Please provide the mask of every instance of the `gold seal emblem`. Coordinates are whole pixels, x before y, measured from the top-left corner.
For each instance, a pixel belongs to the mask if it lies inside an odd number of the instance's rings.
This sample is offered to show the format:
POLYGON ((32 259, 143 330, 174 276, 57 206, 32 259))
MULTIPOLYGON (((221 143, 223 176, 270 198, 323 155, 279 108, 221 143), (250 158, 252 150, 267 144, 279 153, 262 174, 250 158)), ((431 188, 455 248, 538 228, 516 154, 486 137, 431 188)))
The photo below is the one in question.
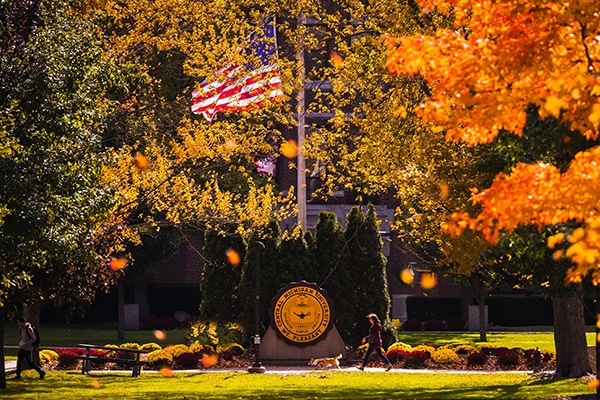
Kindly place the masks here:
POLYGON ((310 344, 323 338, 325 333, 332 327, 332 311, 331 302, 326 292, 313 283, 302 281, 292 283, 279 291, 272 301, 271 314, 272 325, 279 336, 290 343, 303 345, 310 344))

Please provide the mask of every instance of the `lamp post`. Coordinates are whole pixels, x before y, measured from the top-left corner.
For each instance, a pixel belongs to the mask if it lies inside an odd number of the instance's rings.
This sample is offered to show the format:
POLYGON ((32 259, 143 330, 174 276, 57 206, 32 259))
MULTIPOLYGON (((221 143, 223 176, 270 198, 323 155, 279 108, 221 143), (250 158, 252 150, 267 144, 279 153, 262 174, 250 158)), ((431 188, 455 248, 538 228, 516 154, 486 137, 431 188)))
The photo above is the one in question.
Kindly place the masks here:
POLYGON ((255 359, 251 367, 247 368, 249 373, 264 373, 266 370, 260 361, 260 306, 260 266, 261 262, 260 258, 261 252, 265 247, 262 242, 258 241, 256 243, 255 254, 256 252, 255 259, 255 334, 254 338, 255 352, 255 359))

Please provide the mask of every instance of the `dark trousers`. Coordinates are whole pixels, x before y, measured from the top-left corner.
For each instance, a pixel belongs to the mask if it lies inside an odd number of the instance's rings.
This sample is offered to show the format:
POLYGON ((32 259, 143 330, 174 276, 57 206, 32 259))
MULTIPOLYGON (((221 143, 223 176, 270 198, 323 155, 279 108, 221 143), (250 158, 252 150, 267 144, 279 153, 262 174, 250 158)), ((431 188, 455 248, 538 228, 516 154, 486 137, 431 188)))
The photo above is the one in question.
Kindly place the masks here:
POLYGON ((373 351, 376 351, 379 356, 382 360, 386 362, 387 365, 391 365, 390 361, 382 351, 380 347, 375 347, 369 346, 362 363, 364 369, 373 351))
POLYGON ((19 349, 17 357, 16 376, 20 377, 21 372, 24 361, 27 361, 28 365, 35 370, 42 376, 42 371, 41 366, 33 362, 31 356, 31 351, 27 351, 25 350, 19 349))

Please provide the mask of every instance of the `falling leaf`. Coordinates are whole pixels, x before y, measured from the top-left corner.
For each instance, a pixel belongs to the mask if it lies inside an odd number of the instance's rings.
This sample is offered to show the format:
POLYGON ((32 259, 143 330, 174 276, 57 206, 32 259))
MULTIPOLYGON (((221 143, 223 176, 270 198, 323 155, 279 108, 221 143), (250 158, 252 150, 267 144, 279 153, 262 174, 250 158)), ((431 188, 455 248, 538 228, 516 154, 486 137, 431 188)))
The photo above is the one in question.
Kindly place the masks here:
POLYGON ((155 338, 158 340, 162 341, 166 340, 167 335, 166 334, 164 331, 160 330, 155 330, 154 333, 155 338))
POLYGON ((330 56, 331 61, 333 65, 337 68, 339 68, 343 67, 344 63, 344 61, 340 55, 338 53, 332 52, 330 56))
POLYGON ((420 283, 422 288, 426 290, 431 289, 435 287, 437 283, 436 278, 434 273, 430 272, 424 272, 426 273, 422 273, 420 283))
POLYGON ((127 261, 125 258, 112 258, 109 263, 110 268, 115 271, 121 270, 122 269, 126 267, 127 261))
POLYGON ((234 250, 230 248, 231 249, 227 249, 225 253, 228 261, 232 266, 238 266, 240 262, 240 257, 238 253, 234 250))
POLYGON ((174 373, 172 369, 167 367, 162 367, 160 371, 161 376, 166 377, 173 377, 174 375, 174 373))
POLYGON ((91 384, 94 389, 99 389, 101 386, 100 382, 96 379, 92 379, 91 384))
POLYGON ((282 154, 286 157, 291 159, 296 157, 298 153, 298 148, 297 143, 293 140, 289 140, 287 141, 281 145, 280 149, 281 153, 282 154))
POLYGON ((440 183, 439 187, 440 189, 440 196, 442 199, 446 199, 448 197, 449 193, 449 189, 448 185, 444 183, 440 183))
POLYGON ((233 150, 237 145, 236 141, 234 139, 230 139, 226 141, 225 146, 227 150, 233 150))
POLYGON ((137 165, 140 169, 144 169, 148 168, 149 162, 148 158, 144 155, 142 153, 138 152, 135 156, 135 161, 137 165))
POLYGON ((215 355, 204 355, 201 360, 201 364, 205 367, 210 367, 216 364, 218 360, 218 357, 215 355))
POLYGON ((402 270, 400 274, 400 278, 402 281, 403 282, 408 285, 412 283, 414 278, 414 272, 413 270, 409 268, 406 268, 402 270))

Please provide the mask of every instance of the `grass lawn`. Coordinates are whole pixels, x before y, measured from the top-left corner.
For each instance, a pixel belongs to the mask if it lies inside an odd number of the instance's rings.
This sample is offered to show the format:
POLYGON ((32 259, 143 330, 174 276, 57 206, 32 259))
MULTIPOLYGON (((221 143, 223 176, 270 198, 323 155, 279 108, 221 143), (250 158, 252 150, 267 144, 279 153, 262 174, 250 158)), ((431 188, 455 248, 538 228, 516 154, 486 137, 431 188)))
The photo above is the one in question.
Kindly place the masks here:
POLYGON ((45 380, 40 381, 34 371, 28 371, 23 374, 24 379, 20 381, 8 380, 8 389, 0 391, 1 399, 58 399, 62 400, 73 399, 224 399, 398 399, 445 399, 449 400, 466 399, 545 399, 594 393, 593 389, 588 389, 584 379, 570 379, 558 381, 544 380, 520 373, 464 374, 448 373, 362 372, 358 371, 331 371, 281 375, 268 373, 262 375, 250 374, 246 372, 182 373, 168 378, 156 373, 143 373, 140 378, 133 378, 129 375, 105 374, 94 374, 87 376, 76 372, 52 371, 48 373, 45 380))
MULTIPOLYGON (((593 389, 587 388, 585 379, 572 379, 555 381, 521 373, 443 373, 439 372, 423 373, 401 371, 384 373, 345 370, 291 374, 273 374, 255 375, 244 372, 220 372, 176 373, 174 377, 164 377, 155 372, 144 372, 140 378, 132 378, 129 373, 97 373, 88 376, 76 371, 50 371, 42 382, 34 371, 24 371, 22 381, 8 380, 8 389, 0 391, 0 399, 145 399, 227 399, 473 399, 545 399, 594 393, 593 389)), ((185 331, 166 331, 167 339, 159 342, 152 331, 126 331, 125 340, 117 340, 117 330, 90 326, 42 325, 41 332, 44 346, 73 347, 80 343, 109 344, 157 342, 163 346, 174 343, 186 343, 185 331)), ((532 333, 518 332, 494 332, 487 335, 488 342, 507 347, 554 349, 553 334, 549 332, 532 333)), ((447 343, 462 344, 476 344, 479 340, 479 333, 429 332, 402 332, 400 340, 413 345, 427 343, 439 346, 447 343)), ((6 345, 15 345, 18 340, 16 327, 8 324, 5 334, 6 345)), ((588 332, 588 344, 594 344, 595 335, 588 332)), ((8 356, 14 350, 7 349, 8 356)))
MULTIPOLYGON (((555 349, 554 336, 552 332, 495 332, 486 334, 487 342, 492 343, 500 347, 506 347, 510 348, 519 347, 525 349, 534 349, 537 347, 544 350, 546 349, 551 350, 555 349)), ((413 346, 425 343, 432 344, 436 347, 447 344, 472 344, 479 343, 480 336, 479 333, 431 332, 401 332, 399 340, 413 346)), ((588 345, 595 345, 596 335, 592 332, 587 332, 586 335, 588 345)))

